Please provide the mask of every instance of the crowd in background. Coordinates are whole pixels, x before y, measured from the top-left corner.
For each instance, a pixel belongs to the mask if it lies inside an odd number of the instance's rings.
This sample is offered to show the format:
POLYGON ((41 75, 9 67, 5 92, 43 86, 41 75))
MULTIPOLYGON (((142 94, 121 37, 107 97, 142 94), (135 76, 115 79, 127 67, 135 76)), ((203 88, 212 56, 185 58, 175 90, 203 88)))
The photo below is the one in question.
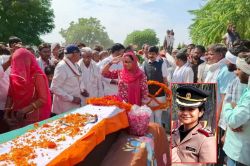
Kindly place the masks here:
MULTIPOLYGON (((86 105, 86 99, 90 97, 100 97, 110 95, 118 95, 123 101, 139 105, 143 105, 147 103, 148 99, 148 93, 153 94, 158 90, 156 86, 147 86, 147 80, 154 80, 169 85, 173 83, 217 83, 217 117, 219 143, 218 148, 219 162, 223 162, 223 156, 227 156, 230 162, 235 161, 246 165, 250 165, 249 155, 250 153, 250 94, 249 85, 250 65, 250 41, 245 40, 241 40, 234 25, 229 25, 227 32, 223 38, 225 43, 221 44, 217 43, 211 45, 207 47, 200 45, 190 44, 180 49, 173 49, 174 35, 173 31, 168 30, 162 50, 156 46, 151 46, 146 43, 143 45, 141 50, 135 50, 132 45, 125 48, 122 44, 118 43, 107 49, 97 44, 94 48, 87 47, 84 43, 71 44, 64 47, 58 43, 43 43, 37 47, 36 51, 31 47, 26 47, 18 37, 13 36, 9 38, 8 45, 0 44, 0 95, 1 133, 19 128, 64 112, 86 105)), ((153 113, 151 120, 162 125, 170 130, 170 116, 169 111, 158 110, 153 113)), ((164 101, 166 96, 162 93, 157 95, 158 101, 164 101)))

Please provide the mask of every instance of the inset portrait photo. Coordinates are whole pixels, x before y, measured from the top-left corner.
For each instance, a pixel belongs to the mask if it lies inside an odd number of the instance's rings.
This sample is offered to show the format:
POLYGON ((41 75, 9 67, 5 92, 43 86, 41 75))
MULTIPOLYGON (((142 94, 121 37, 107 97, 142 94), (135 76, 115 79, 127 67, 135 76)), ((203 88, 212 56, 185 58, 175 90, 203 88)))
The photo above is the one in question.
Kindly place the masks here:
POLYGON ((184 163, 188 164, 195 163, 216 163, 217 154, 216 133, 216 84, 172 84, 173 101, 172 108, 172 117, 171 126, 172 130, 171 134, 172 150, 172 163, 184 163))

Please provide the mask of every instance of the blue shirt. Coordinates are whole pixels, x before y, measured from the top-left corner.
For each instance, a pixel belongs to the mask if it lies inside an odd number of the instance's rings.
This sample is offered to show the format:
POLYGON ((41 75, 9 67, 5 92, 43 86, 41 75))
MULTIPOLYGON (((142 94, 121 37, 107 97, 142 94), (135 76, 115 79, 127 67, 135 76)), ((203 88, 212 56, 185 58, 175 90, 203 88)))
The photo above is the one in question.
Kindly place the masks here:
POLYGON ((231 82, 236 78, 236 74, 235 76, 234 72, 230 72, 229 73, 228 68, 225 64, 225 66, 223 66, 219 73, 217 78, 218 94, 217 103, 219 104, 221 101, 221 96, 219 95, 224 94, 225 94, 227 88, 230 83, 231 82))
POLYGON ((225 120, 230 128, 227 128, 225 143, 223 149, 227 155, 229 157, 234 160, 246 165, 250 165, 250 156, 249 158, 250 152, 250 88, 247 88, 242 95, 236 107, 233 109, 230 103, 225 104, 224 108, 225 116, 225 120), (239 127, 242 126, 244 131, 240 132, 234 132, 230 129, 232 128, 234 129, 239 127))

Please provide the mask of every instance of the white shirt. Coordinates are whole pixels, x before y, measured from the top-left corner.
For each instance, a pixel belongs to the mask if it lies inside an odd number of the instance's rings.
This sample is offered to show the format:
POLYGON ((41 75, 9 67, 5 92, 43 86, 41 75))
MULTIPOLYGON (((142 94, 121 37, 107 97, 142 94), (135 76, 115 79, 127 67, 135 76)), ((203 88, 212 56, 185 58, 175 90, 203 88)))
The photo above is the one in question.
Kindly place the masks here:
POLYGON ((85 89, 86 89, 89 94, 89 97, 99 97, 103 96, 103 89, 101 79, 101 75, 99 67, 96 64, 92 59, 89 66, 90 67, 86 67, 86 66, 83 61, 83 59, 82 59, 78 61, 78 65, 80 66, 82 73, 82 80, 84 84, 85 89))
POLYGON ((209 69, 211 65, 206 63, 207 62, 204 62, 198 66, 198 75, 197 73, 198 82, 204 82, 207 75, 209 69))
POLYGON ((6 55, 1 55, 0 58, 0 110, 4 110, 7 97, 8 93, 9 86, 9 82, 10 66, 5 72, 2 66, 2 64, 3 64, 9 60, 10 56, 6 55))
POLYGON ((54 113, 58 114, 69 111, 69 110, 80 107, 80 105, 78 105, 72 102, 73 101, 73 97, 80 97, 83 102, 84 98, 81 94, 81 90, 82 92, 84 88, 84 86, 81 79, 82 75, 82 74, 78 69, 77 65, 72 63, 70 60, 65 57, 62 61, 59 62, 55 69, 54 76, 52 80, 51 86, 51 90, 54 94, 53 98, 52 111, 54 113))
MULTIPOLYGON (((107 95, 117 95, 118 93, 118 86, 116 85, 110 84, 111 79, 107 78, 106 78, 102 76, 102 82, 104 89, 104 93, 105 97, 107 95)), ((102 71, 102 70, 106 65, 107 64, 113 60, 111 59, 115 58, 111 55, 110 56, 102 60, 102 62, 100 64, 100 71, 102 71)), ((119 64, 113 64, 109 69, 110 71, 117 70, 121 70, 123 67, 122 62, 117 63, 119 64)), ((115 80, 118 81, 118 79, 115 80)))
POLYGON ((209 68, 208 73, 207 71, 207 75, 204 82, 207 83, 215 83, 217 82, 217 78, 220 71, 222 67, 226 65, 226 61, 228 61, 224 58, 222 59, 218 62, 214 64, 212 64, 209 68))
POLYGON ((176 68, 173 74, 172 81, 172 82, 177 83, 193 83, 194 79, 194 74, 192 69, 189 65, 189 63, 185 63, 184 65, 180 67, 178 65, 176 68))
POLYGON ((168 65, 167 66, 168 74, 168 78, 167 78, 169 82, 172 82, 173 73, 176 67, 175 60, 169 53, 167 53, 165 54, 166 58, 162 58, 166 60, 164 60, 168 65))

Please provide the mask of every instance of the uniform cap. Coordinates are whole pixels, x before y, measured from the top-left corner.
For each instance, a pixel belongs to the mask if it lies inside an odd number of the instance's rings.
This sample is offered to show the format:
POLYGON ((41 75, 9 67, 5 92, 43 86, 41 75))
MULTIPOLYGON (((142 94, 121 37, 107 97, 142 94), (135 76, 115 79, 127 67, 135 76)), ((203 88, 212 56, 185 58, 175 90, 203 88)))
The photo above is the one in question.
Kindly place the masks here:
POLYGON ((177 91, 176 97, 176 101, 179 106, 186 107, 198 107, 200 106, 207 101, 208 94, 202 90, 191 85, 184 85, 186 86, 181 86, 177 88, 176 93, 177 91))

